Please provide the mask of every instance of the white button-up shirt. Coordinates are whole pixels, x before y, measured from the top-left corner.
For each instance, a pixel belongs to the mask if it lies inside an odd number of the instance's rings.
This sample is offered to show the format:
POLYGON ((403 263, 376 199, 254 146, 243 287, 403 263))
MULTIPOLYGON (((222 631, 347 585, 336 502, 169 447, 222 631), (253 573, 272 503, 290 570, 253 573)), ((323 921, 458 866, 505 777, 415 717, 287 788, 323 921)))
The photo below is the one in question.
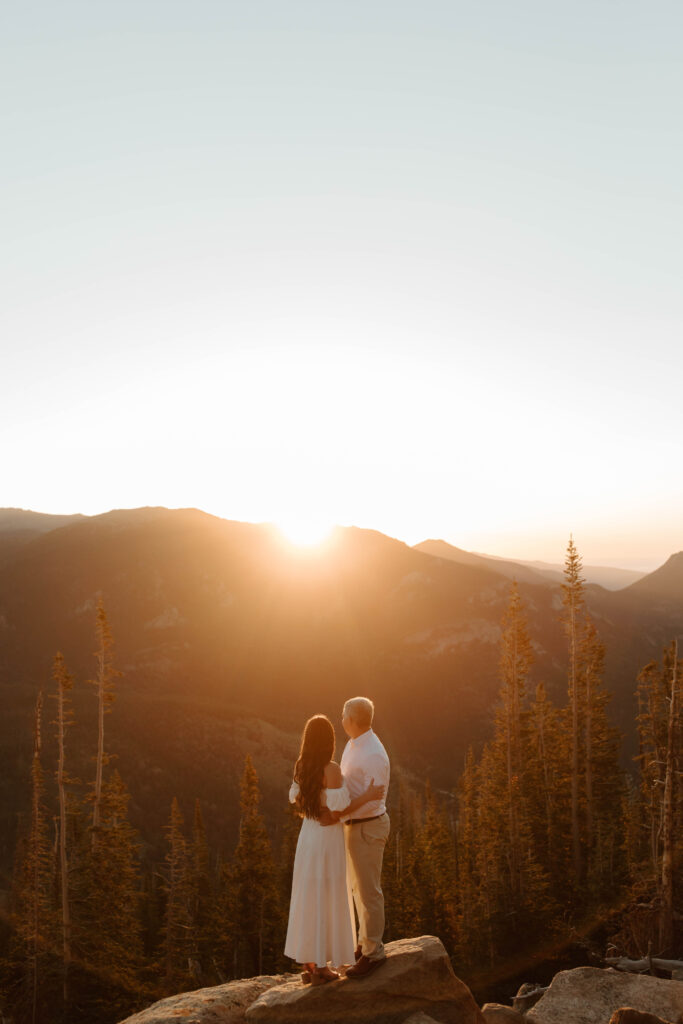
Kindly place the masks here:
POLYGON ((372 779, 376 785, 382 785, 386 788, 384 798, 368 802, 359 807, 350 815, 342 817, 342 821, 348 818, 367 818, 382 815, 386 810, 386 798, 390 777, 390 763, 385 748, 371 728, 355 739, 349 739, 344 750, 340 765, 343 777, 352 799, 358 796, 366 790, 372 779))

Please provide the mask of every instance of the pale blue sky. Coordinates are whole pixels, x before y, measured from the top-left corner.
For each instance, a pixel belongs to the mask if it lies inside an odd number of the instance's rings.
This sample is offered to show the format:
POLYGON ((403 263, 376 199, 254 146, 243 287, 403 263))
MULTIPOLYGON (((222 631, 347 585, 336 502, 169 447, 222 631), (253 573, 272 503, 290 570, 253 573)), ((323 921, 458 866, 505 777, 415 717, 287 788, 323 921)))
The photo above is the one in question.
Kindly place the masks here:
POLYGON ((230 518, 328 520, 373 527, 411 542, 438 535, 464 547, 521 557, 560 558, 570 529, 588 560, 652 567, 683 546, 681 355, 683 240, 683 8, 679 3, 583 2, 396 3, 350 2, 137 3, 29 3, 4 10, 0 27, 2 165, 0 426, 4 465, 0 504, 89 513, 138 504, 195 505, 230 518))

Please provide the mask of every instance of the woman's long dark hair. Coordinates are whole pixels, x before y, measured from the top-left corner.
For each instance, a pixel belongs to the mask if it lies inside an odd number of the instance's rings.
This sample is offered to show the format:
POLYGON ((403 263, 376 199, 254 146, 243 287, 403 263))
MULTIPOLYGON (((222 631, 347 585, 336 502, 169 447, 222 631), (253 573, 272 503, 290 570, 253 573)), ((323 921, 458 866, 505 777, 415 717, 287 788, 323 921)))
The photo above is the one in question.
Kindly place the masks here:
POLYGON ((294 779, 299 785, 299 793, 296 800, 297 809, 303 817, 318 818, 320 814, 320 797, 324 781, 324 769, 334 756, 335 744, 335 733, 331 721, 324 715, 320 714, 308 719, 304 729, 299 756, 295 765, 294 779))

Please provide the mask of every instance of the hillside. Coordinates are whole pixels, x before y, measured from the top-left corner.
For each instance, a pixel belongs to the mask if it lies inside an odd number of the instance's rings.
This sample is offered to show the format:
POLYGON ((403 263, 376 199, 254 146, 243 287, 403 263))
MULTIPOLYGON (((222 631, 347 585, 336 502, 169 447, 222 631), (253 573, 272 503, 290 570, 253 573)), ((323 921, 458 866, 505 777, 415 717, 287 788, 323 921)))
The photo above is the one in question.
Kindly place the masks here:
POLYGON ((509 579, 514 579, 518 582, 528 582, 538 584, 546 584, 550 582, 547 576, 543 573, 522 563, 492 557, 465 551, 442 540, 427 540, 415 545, 415 550, 462 564, 473 565, 490 571, 499 573, 509 579))
MULTIPOLYGON (((563 565, 559 563, 549 563, 541 561, 513 561, 498 556, 486 555, 465 551, 442 540, 428 540, 415 545, 415 549, 464 564, 478 565, 500 573, 519 582, 523 581, 554 584, 561 584, 563 577, 563 565)), ((643 572, 615 567, 584 565, 583 575, 587 583, 593 583, 610 590, 622 589, 638 581, 647 575, 643 572)))
POLYGON ((636 607, 639 603, 650 602, 651 610, 660 609, 665 611, 678 610, 683 606, 683 550, 670 556, 666 563, 629 587, 623 592, 622 599, 636 607))
MULTIPOLYGON (((464 564, 422 552, 373 531, 340 528, 318 554, 290 548, 271 527, 222 520, 195 510, 151 509, 113 512, 72 522, 28 537, 7 550, 0 582, 0 681, 7 711, 0 725, 0 836, 0 862, 9 863, 17 812, 25 806, 31 743, 31 710, 39 687, 50 689, 52 657, 59 648, 78 681, 74 697, 76 724, 69 741, 75 772, 90 773, 95 701, 86 681, 94 670, 94 617, 98 594, 104 598, 116 643, 116 663, 123 672, 106 732, 132 794, 134 819, 148 834, 159 834, 173 793, 187 803, 199 794, 227 837, 236 829, 237 782, 245 752, 252 752, 264 783, 267 807, 280 803, 304 719, 318 710, 329 714, 338 726, 342 700, 361 691, 377 700, 377 727, 397 763, 450 789, 469 745, 488 736, 498 687, 500 620, 508 601, 509 578, 487 565, 464 564)), ((624 730, 633 730, 633 690, 636 673, 683 625, 683 607, 674 582, 681 567, 675 555, 673 568, 654 575, 655 592, 643 581, 618 594, 589 586, 586 594, 607 648, 607 682, 615 693, 614 717, 624 730)), ((560 700, 564 692, 565 644, 558 618, 562 595, 552 583, 520 581, 537 657, 531 685, 543 678, 560 700)), ((45 759, 51 756, 49 729, 45 759)))

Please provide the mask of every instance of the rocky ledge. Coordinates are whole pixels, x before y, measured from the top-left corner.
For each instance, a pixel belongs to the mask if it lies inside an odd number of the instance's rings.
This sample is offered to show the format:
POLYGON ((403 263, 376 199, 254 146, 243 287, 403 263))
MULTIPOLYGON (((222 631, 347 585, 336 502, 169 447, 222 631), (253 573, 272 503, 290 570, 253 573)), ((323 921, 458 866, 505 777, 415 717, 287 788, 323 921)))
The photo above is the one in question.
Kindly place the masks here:
POLYGON ((467 986, 456 977, 445 949, 439 939, 432 935, 388 943, 386 963, 364 979, 341 979, 322 986, 303 986, 299 976, 289 975, 249 979, 166 998, 126 1020, 123 1024, 191 1024, 303 1024, 428 1024, 485 1024, 483 1016, 467 986))
POLYGON ((439 939, 431 935, 387 944, 387 962, 365 979, 341 979, 323 986, 303 986, 299 975, 266 976, 238 981, 166 998, 120 1024, 257 1024, 666 1024, 683 1024, 683 982, 623 973, 612 969, 582 968, 558 973, 548 988, 518 995, 515 1008, 490 1003, 480 1010, 466 985, 455 976, 448 955, 439 939))

